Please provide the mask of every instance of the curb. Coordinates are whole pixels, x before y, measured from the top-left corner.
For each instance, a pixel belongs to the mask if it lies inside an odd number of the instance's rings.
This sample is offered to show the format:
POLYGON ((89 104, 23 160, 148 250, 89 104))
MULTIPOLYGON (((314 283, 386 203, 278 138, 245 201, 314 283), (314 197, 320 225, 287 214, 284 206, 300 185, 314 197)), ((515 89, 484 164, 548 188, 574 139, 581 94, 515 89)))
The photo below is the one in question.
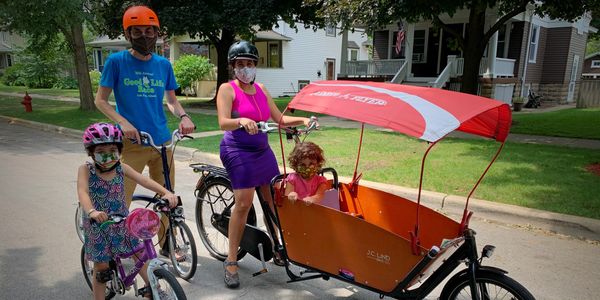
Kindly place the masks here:
MULTIPOLYGON (((503 204, 480 199, 470 198, 469 210, 474 212, 473 216, 477 219, 546 233, 562 235, 593 242, 600 242, 600 220, 550 212, 507 204, 503 204)), ((421 199, 422 204, 439 212, 450 216, 459 221, 463 213, 466 197, 422 190, 421 199)), ((0 115, 2 119, 7 120, 9 123, 61 134, 71 137, 80 139, 83 131, 38 122, 0 115)), ((205 152, 192 148, 178 146, 174 158, 180 161, 201 162, 222 166, 219 155, 205 152)), ((362 180, 363 185, 378 189, 415 201, 418 195, 418 190, 416 189, 362 180)), ((350 181, 350 178, 340 177, 340 181, 350 181)))

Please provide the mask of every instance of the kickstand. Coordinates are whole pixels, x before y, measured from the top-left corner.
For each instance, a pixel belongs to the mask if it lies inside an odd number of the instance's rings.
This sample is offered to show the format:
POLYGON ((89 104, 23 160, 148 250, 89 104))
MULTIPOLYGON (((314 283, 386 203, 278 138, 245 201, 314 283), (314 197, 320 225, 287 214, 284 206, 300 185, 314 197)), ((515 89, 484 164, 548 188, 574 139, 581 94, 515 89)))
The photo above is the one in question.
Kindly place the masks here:
POLYGON ((265 258, 264 260, 263 244, 259 242, 258 246, 260 257, 261 262, 263 267, 263 269, 259 270, 259 271, 252 274, 253 277, 257 276, 264 273, 268 272, 266 265, 265 258))

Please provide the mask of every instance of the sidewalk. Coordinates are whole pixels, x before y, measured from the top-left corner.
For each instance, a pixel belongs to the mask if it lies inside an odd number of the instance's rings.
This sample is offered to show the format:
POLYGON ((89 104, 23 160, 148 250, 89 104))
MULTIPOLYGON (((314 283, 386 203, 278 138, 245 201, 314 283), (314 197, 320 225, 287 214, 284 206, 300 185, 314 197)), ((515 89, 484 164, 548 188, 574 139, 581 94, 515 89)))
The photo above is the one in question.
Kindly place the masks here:
MULTIPOLYGON (((600 242, 600 220, 567 215, 503 204, 477 199, 471 199, 469 209, 474 212, 474 218, 494 223, 536 231, 545 234, 560 235, 578 239, 582 239, 596 243, 600 242)), ((437 192, 423 191, 421 200, 422 204, 450 216, 455 220, 459 220, 463 213, 466 198, 437 192)), ((202 152, 196 149, 179 146, 175 156, 178 161, 189 162, 203 162, 218 165, 222 165, 218 155, 202 152)), ((58 133, 80 139, 82 131, 36 122, 15 118, 0 116, 11 124, 25 126, 58 133)), ((418 190, 404 187, 361 180, 361 184, 372 187, 413 200, 417 199, 418 190)), ((218 131, 195 134, 199 136, 204 136, 221 133, 218 131)), ((341 177, 339 181, 348 182, 350 178, 341 177)), ((328 118, 322 118, 321 124, 332 124, 323 120, 328 118)), ((350 122, 338 120, 335 122, 350 122)))

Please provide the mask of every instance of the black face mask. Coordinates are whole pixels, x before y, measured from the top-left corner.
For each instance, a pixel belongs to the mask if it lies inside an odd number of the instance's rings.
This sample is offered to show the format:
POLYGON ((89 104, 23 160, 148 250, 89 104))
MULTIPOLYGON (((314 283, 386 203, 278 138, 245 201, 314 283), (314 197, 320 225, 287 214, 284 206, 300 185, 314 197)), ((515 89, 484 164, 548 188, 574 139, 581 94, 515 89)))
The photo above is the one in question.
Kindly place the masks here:
POLYGON ((141 37, 134 39, 132 38, 130 42, 131 42, 132 48, 142 55, 145 56, 151 53, 155 48, 155 47, 157 40, 157 36, 151 37, 153 38, 143 36, 139 36, 141 37))

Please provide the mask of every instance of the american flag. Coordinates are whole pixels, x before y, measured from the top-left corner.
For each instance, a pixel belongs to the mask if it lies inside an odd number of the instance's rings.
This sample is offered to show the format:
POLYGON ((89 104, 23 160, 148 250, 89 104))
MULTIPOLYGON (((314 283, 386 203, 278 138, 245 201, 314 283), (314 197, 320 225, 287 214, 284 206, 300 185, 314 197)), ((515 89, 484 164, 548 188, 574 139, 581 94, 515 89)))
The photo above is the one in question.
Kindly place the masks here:
POLYGON ((395 49, 397 55, 400 55, 402 44, 405 36, 405 32, 401 23, 400 22, 398 31, 397 33, 395 49))

